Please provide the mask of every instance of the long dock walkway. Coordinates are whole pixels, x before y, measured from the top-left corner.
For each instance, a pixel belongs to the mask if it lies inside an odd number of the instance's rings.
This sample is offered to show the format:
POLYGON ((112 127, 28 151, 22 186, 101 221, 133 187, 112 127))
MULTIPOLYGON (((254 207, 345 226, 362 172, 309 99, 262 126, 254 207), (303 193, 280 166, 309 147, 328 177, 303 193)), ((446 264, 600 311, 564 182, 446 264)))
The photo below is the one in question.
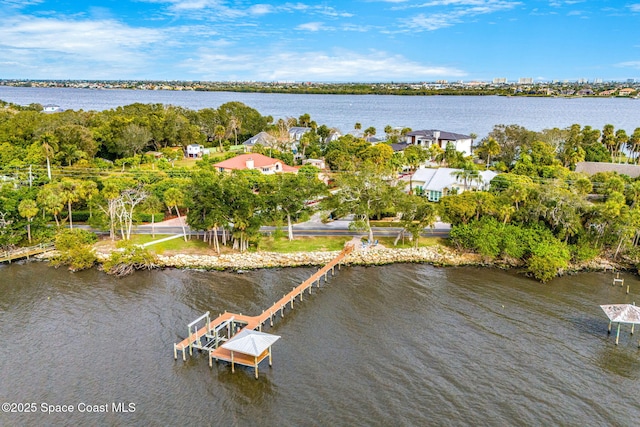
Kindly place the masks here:
MULTIPOLYGON (((334 276, 336 265, 338 269, 346 256, 353 251, 354 245, 347 245, 340 254, 302 283, 283 296, 270 307, 257 316, 250 316, 226 312, 211 321, 208 312, 195 321, 188 325, 189 329, 188 337, 178 343, 174 343, 174 359, 178 359, 178 351, 182 351, 182 357, 186 362, 186 353, 192 354, 194 348, 209 352, 209 361, 210 367, 212 359, 226 361, 247 366, 257 366, 258 360, 254 357, 238 353, 233 353, 226 349, 219 346, 229 340, 237 333, 245 329, 262 331, 262 327, 268 320, 273 327, 274 318, 279 314, 283 318, 285 308, 293 309, 296 298, 302 301, 303 295, 306 290, 310 295, 314 284, 319 288, 322 278, 327 282, 329 271, 334 276), (196 326, 204 321, 204 326, 199 328, 196 326)), ((261 355, 260 361, 270 355, 270 349, 268 354, 261 355)))
POLYGON ((11 263, 14 260, 25 258, 29 259, 30 257, 46 252, 56 249, 54 243, 45 243, 34 246, 28 247, 16 249, 16 250, 0 252, 0 263, 7 262, 11 263))

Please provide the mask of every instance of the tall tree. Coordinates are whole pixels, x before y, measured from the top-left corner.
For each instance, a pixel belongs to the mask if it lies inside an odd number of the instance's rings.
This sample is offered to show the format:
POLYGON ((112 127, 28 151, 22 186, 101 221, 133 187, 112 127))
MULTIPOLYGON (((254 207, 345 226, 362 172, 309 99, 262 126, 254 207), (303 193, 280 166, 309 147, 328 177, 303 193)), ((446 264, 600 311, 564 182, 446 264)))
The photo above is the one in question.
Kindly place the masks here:
POLYGON ((401 222, 403 229, 412 234, 414 246, 417 248, 419 244, 419 237, 426 227, 433 227, 437 218, 437 214, 435 206, 424 197, 412 195, 404 195, 398 203, 401 214, 401 222))
POLYGON ((28 240, 30 244, 32 242, 31 231, 31 224, 34 218, 38 213, 39 209, 35 201, 30 199, 22 199, 18 207, 19 215, 27 219, 27 226, 28 240))
POLYGON ((306 207, 306 202, 311 201, 322 194, 326 190, 326 186, 317 177, 317 169, 315 173, 310 169, 305 169, 309 172, 304 172, 296 174, 286 173, 269 176, 265 184, 261 189, 261 193, 265 203, 272 215, 279 216, 281 212, 285 216, 287 223, 288 237, 290 241, 294 238, 293 233, 292 218, 300 214, 306 207))
POLYGON ((384 179, 385 171, 376 165, 365 163, 357 172, 341 173, 335 179, 336 186, 340 189, 325 200, 326 207, 334 211, 338 218, 351 214, 355 216, 349 227, 369 232, 369 241, 373 241, 373 231, 370 224, 370 218, 385 212, 391 209, 395 201, 402 197, 402 189, 398 186, 392 186, 384 179))
POLYGON ((183 230, 183 236, 186 243, 187 237, 185 223, 182 218, 180 212, 180 207, 183 207, 185 203, 184 193, 180 188, 173 187, 166 190, 163 195, 165 203, 169 209, 174 208, 178 217, 179 222, 183 230))

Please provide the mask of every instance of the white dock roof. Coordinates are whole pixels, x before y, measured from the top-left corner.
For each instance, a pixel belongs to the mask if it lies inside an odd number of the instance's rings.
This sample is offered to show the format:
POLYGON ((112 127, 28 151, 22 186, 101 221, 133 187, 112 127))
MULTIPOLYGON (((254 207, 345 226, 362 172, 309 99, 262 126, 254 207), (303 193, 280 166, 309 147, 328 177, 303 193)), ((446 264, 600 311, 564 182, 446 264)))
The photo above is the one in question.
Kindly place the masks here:
POLYGON ((248 329, 244 329, 238 333, 225 343, 221 345, 221 347, 235 352, 246 354, 257 357, 259 356, 281 337, 279 336, 270 334, 248 329))
POLYGON ((630 304, 613 304, 611 305, 602 305, 600 306, 611 321, 614 322, 623 323, 640 324, 640 307, 630 304))

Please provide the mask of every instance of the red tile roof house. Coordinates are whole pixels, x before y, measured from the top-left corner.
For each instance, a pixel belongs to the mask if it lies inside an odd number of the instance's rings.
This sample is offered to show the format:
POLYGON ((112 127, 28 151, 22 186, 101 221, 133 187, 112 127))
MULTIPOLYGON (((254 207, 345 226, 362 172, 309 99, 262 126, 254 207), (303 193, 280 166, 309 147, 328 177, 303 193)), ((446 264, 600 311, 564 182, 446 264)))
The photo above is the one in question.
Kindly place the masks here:
POLYGON ((228 172, 234 170, 256 169, 257 170, 264 174, 284 173, 298 173, 298 168, 287 165, 279 159, 275 159, 256 153, 247 153, 226 160, 213 165, 219 170, 223 172, 228 172))

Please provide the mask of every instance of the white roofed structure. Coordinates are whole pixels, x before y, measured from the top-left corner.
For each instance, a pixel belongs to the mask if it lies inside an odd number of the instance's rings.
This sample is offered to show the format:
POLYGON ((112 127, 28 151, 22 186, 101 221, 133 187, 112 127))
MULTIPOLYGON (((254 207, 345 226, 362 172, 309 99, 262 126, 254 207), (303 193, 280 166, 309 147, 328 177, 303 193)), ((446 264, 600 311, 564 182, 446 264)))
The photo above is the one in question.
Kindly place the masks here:
MULTIPOLYGON (((232 372, 235 372, 235 364, 237 363, 246 366, 253 366, 255 370, 255 377, 258 378, 258 366, 261 361, 268 357, 270 367, 271 365, 271 346, 281 337, 279 336, 265 333, 245 328, 219 347, 230 352, 230 360, 232 368, 232 372)), ((210 351, 210 364, 212 355, 210 351)))
POLYGON ((246 354, 253 356, 259 356, 271 347, 280 337, 280 336, 275 335, 248 329, 243 329, 220 347, 222 347, 235 352, 246 354))
POLYGON ((640 324, 640 307, 630 304, 613 304, 611 305, 602 305, 600 306, 611 321, 614 322, 634 324, 640 324))
POLYGON ((620 330, 620 325, 623 323, 628 324, 632 324, 631 334, 634 333, 635 324, 640 324, 640 307, 635 306, 635 304, 612 304, 608 305, 602 305, 600 306, 610 320, 608 331, 610 334, 613 321, 618 323, 615 343, 618 346, 620 330))

